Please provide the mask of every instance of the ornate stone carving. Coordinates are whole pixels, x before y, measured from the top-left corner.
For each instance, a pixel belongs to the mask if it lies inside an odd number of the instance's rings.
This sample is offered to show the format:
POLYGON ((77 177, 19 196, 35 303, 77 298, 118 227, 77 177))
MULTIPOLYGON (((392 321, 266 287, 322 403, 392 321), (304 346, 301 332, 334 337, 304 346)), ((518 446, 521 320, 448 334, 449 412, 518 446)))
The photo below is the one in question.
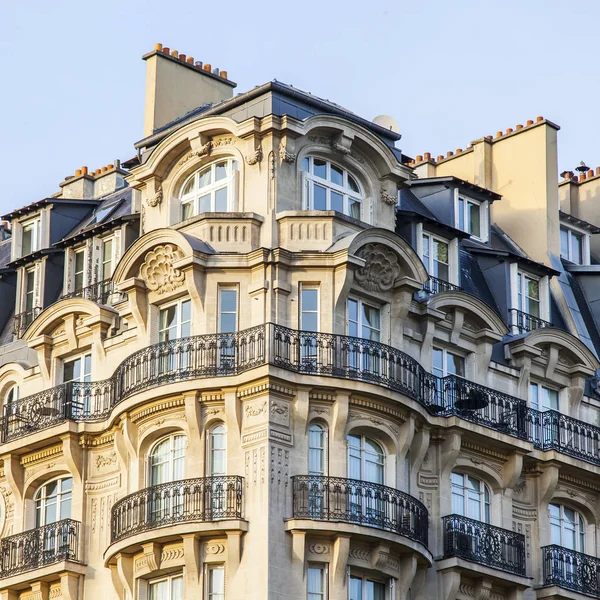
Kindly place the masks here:
POLYGON ((397 196, 388 193, 385 189, 381 189, 381 198, 384 203, 391 206, 395 206, 397 203, 397 196))
POLYGON ((350 549, 349 554, 350 557, 353 558, 366 561, 370 563, 371 559, 371 555, 370 551, 366 549, 354 547, 350 549))
POLYGON ((331 144, 332 149, 337 152, 344 155, 350 155, 351 153, 351 149, 344 146, 343 145, 338 143, 339 142, 332 141, 331 144))
POLYGON ((151 207, 155 207, 162 203, 163 196, 163 192, 162 185, 159 184, 153 197, 148 197, 146 201, 148 206, 151 207))
POLYGON ((246 405, 245 409, 246 415, 251 417, 258 416, 266 411, 267 405, 266 399, 263 403, 257 406, 250 405, 246 405))
POLYGON ((285 147, 282 143, 279 147, 279 153, 280 159, 284 162, 291 164, 295 162, 297 155, 294 153, 287 152, 286 145, 285 147))
POLYGON ((170 244, 156 247, 146 254, 145 260, 140 269, 140 277, 144 279, 148 288, 161 294, 172 292, 184 283, 184 275, 181 270, 174 268, 173 264, 177 259, 181 258, 179 250, 174 246, 170 244))
POLYGON ((117 463, 117 455, 116 451, 113 451, 107 455, 101 455, 97 456, 95 460, 96 468, 100 469, 103 467, 109 466, 117 463))
POLYGON ((212 543, 207 543, 205 548, 206 554, 213 555, 220 554, 224 552, 225 550, 225 545, 220 543, 214 543, 210 542, 212 543))
POLYGON ((365 289, 369 291, 382 292, 389 291, 393 286, 396 280, 400 276, 401 270, 397 254, 382 244, 378 244, 370 243, 361 248, 357 253, 358 256, 366 261, 365 266, 359 269, 355 275, 356 281, 365 289))
POLYGON ((185 156, 180 160, 178 164, 181 165, 185 163, 191 159, 195 157, 201 157, 210 155, 213 145, 213 141, 209 141, 202 146, 198 150, 192 151, 185 156))
POLYGON ((248 165, 254 165, 258 163, 262 160, 263 153, 262 151, 262 147, 259 146, 255 151, 254 153, 248 156, 246 156, 246 161, 248 165))
POLYGON ((180 559, 184 557, 184 551, 183 547, 173 547, 162 550, 160 558, 161 565, 162 567, 162 563, 166 562, 180 559))
POLYGON ((277 402, 273 402, 273 403, 270 410, 272 415, 274 415, 287 416, 289 410, 287 405, 278 403, 277 402))
POLYGON ((310 543, 312 544, 308 544, 308 552, 315 554, 328 554, 330 550, 328 545, 327 544, 319 543, 310 543))

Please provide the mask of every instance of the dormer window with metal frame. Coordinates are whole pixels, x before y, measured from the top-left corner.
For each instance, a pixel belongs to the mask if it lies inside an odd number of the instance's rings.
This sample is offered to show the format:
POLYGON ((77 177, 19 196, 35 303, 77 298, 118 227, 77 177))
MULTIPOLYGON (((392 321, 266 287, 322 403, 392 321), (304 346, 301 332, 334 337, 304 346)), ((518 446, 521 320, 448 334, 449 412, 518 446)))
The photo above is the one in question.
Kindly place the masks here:
POLYGON ((320 158, 310 156, 304 158, 302 162, 303 182, 303 210, 333 210, 349 216, 358 220, 365 220, 362 208, 364 195, 356 178, 345 169, 331 162, 320 158))
POLYGON ((550 326, 549 280, 547 276, 540 276, 521 270, 516 263, 511 263, 511 300, 510 323, 513 334, 520 334, 550 326))
POLYGON ((455 227, 469 234, 474 238, 483 242, 487 242, 489 235, 489 204, 487 201, 481 202, 460 194, 456 189, 455 200, 455 227))
POLYGON ((432 294, 453 290, 459 290, 459 272, 458 239, 447 239, 424 229, 423 223, 418 223, 417 228, 417 251, 422 260, 430 278, 425 287, 425 291, 432 294))
POLYGON ((233 159, 222 159, 202 168, 189 177, 184 184, 180 195, 181 209, 181 220, 184 221, 196 215, 203 213, 226 212, 235 212, 237 208, 238 170, 238 162, 233 159))
POLYGON ((21 244, 21 256, 26 256, 40 249, 41 247, 41 219, 38 218, 22 223, 21 244))

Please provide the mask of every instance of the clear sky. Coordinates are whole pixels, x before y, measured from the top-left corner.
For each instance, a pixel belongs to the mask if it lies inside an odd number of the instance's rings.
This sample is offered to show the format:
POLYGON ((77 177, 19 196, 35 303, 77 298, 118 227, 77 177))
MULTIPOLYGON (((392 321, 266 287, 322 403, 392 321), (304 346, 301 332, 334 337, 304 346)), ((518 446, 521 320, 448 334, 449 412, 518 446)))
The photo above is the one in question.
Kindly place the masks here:
POLYGON ((227 71, 240 93, 274 78, 338 103, 366 118, 388 113, 398 121, 403 136, 398 145, 411 156, 429 151, 435 156, 541 115, 559 124, 559 169, 572 169, 583 159, 591 168, 600 165, 598 102, 600 87, 597 63, 600 2, 572 3, 556 0, 394 0, 241 1, 103 0, 0 0, 0 110, 2 115, 0 157, 3 171, 0 204, 2 213, 56 193, 60 182, 83 164, 94 170, 118 158, 126 159, 134 155, 133 143, 142 137, 145 64, 140 58, 158 42, 227 71))

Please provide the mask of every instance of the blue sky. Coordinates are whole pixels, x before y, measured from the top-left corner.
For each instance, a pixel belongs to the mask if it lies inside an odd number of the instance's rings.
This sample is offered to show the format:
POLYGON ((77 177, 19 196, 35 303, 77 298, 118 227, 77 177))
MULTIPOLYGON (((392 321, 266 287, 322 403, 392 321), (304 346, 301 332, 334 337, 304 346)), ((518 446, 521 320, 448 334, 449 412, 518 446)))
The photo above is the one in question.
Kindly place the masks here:
POLYGON ((370 0, 279 2, 272 1, 184 2, 141 0, 86 2, 67 0, 0 0, 0 110, 3 117, 0 159, 3 169, 0 209, 3 213, 59 191, 58 183, 84 164, 93 169, 133 155, 133 143, 142 137, 145 64, 139 59, 158 42, 226 70, 242 92, 274 78, 339 103, 368 119, 383 113, 397 118, 403 137, 398 145, 411 156, 429 151, 435 156, 541 115, 559 124, 559 169, 573 168, 583 159, 591 168, 600 164, 598 104, 597 31, 600 3, 570 4, 556 0, 427 0, 420 2, 370 0))

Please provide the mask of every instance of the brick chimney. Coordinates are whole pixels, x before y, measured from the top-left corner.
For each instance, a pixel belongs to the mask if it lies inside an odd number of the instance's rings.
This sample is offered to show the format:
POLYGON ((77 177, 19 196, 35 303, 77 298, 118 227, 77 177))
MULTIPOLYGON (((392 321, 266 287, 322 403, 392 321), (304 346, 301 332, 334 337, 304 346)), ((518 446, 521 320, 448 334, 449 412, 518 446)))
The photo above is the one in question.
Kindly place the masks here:
POLYGON ((144 137, 148 137, 155 131, 166 124, 184 115, 191 110, 206 104, 215 104, 232 97, 236 84, 227 78, 227 72, 195 60, 194 58, 162 46, 156 43, 154 51, 142 56, 146 63, 146 87, 144 121, 144 137))

